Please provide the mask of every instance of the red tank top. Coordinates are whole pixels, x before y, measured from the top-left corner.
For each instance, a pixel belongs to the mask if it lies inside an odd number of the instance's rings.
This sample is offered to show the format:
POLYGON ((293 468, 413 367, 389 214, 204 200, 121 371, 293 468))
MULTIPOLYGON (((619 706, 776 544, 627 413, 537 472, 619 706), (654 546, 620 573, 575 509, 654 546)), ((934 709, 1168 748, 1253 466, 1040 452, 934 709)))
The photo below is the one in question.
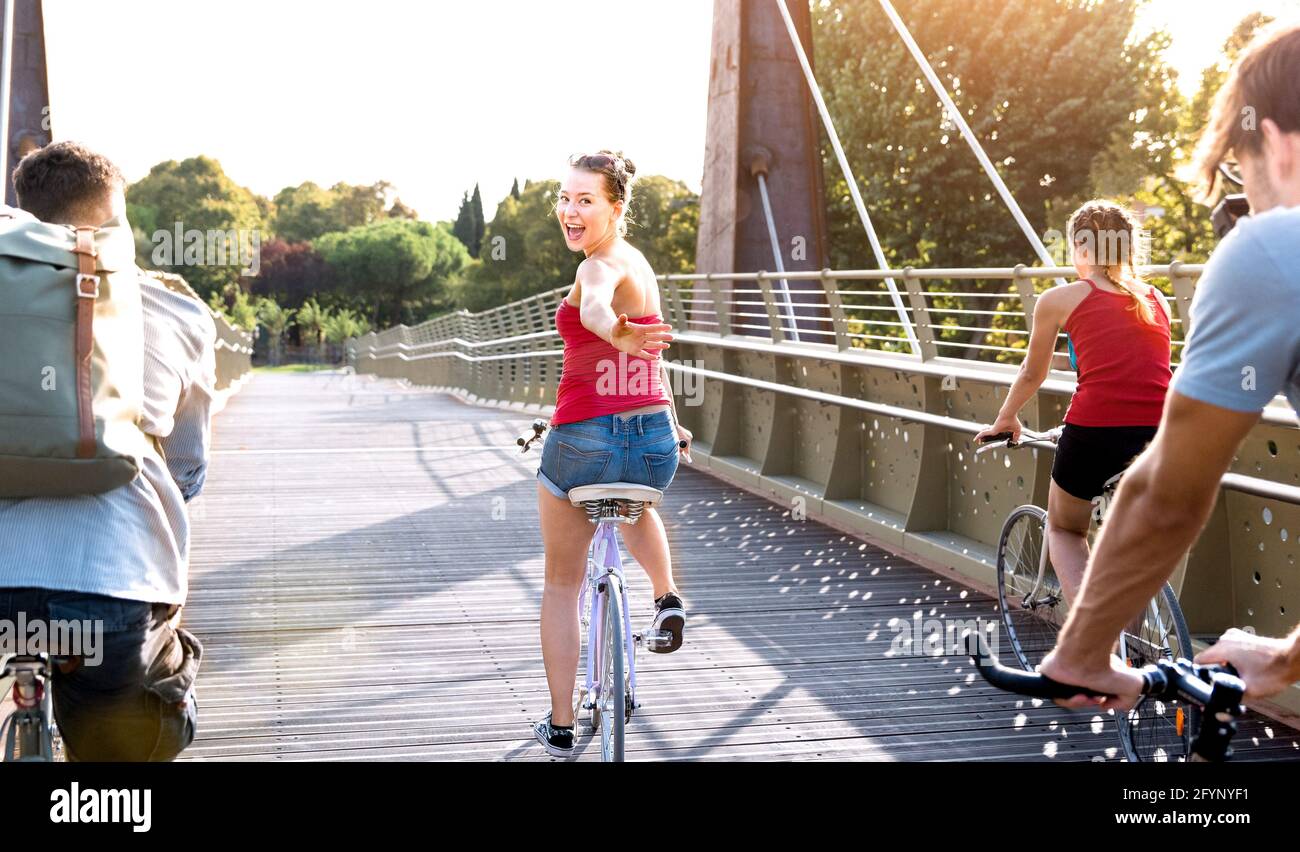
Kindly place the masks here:
POLYGON ((1153 287, 1146 297, 1150 302, 1155 324, 1146 324, 1134 309, 1130 295, 1102 290, 1085 278, 1091 290, 1064 322, 1064 327, 1074 345, 1078 364, 1077 388, 1064 418, 1064 423, 1090 427, 1131 426, 1158 426, 1171 376, 1169 322, 1153 287))
MULTIPOLYGON (((563 299, 556 313, 556 326, 564 345, 562 374, 551 424, 559 425, 622 412, 644 406, 671 402, 662 385, 659 354, 648 360, 621 352, 586 328, 581 322, 580 311, 563 299)), ((655 324, 663 322, 658 314, 628 320, 640 324, 655 324)))

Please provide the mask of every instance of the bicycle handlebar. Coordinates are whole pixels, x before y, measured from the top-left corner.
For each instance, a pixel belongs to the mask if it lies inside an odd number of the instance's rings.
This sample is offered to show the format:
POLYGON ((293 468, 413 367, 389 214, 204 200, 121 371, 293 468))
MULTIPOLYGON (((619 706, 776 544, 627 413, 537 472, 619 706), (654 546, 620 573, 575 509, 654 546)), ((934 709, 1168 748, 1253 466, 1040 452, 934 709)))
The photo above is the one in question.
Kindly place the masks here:
MULTIPOLYGON (((1142 694, 1163 700, 1180 699, 1202 707, 1204 717, 1191 750, 1193 756, 1206 761, 1223 761, 1231 754, 1230 741, 1236 730, 1236 719, 1246 712, 1241 703, 1246 686, 1232 665, 1200 665, 1185 659, 1162 659, 1137 671, 1143 678, 1142 694)), ((1028 672, 1003 666, 989 649, 983 635, 971 632, 976 648, 971 655, 978 671, 989 684, 1005 691, 1043 699, 1066 699, 1078 695, 1104 697, 1105 693, 1056 681, 1038 672, 1028 672)))
POLYGON ((1012 432, 1002 432, 987 436, 981 441, 981 445, 975 449, 975 453, 979 454, 1001 446, 1008 448, 1012 448, 1035 445, 1052 446, 1056 444, 1056 430, 1050 430, 1044 433, 1037 433, 1023 429, 1021 441, 1012 441, 1012 432))
POLYGON ((521 434, 516 440, 516 444, 522 448, 521 452, 527 452, 531 445, 535 442, 541 439, 542 434, 546 431, 548 423, 540 419, 535 419, 531 425, 530 429, 521 434))

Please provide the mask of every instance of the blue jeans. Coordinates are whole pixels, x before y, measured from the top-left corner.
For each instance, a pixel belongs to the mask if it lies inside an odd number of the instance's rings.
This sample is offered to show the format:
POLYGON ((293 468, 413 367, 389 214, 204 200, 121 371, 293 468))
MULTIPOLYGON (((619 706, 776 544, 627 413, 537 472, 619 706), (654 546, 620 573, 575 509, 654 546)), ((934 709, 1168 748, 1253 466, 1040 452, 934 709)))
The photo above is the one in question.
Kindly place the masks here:
POLYGON ((27 622, 64 620, 98 622, 102 629, 102 643, 93 660, 73 656, 66 666, 54 665, 53 694, 55 716, 70 761, 171 761, 195 739, 198 707, 193 689, 203 647, 191 633, 170 623, 179 606, 128 600, 86 593, 28 588, 0 588, 0 618, 15 622, 21 612, 27 622))
POLYGON ((551 427, 545 443, 537 478, 549 492, 562 499, 567 499, 567 491, 579 486, 612 482, 631 482, 663 490, 671 483, 679 464, 677 438, 668 411, 630 416, 608 415, 551 427))

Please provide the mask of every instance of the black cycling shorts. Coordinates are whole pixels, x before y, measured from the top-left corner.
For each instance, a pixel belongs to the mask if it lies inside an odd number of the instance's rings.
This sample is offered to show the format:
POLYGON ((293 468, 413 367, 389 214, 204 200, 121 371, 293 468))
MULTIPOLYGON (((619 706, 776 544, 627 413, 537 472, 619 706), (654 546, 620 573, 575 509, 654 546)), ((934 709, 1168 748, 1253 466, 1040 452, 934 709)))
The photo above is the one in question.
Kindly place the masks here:
POLYGON ((1105 484, 1110 478, 1126 469, 1152 439, 1157 431, 1156 427, 1089 427, 1066 424, 1059 440, 1052 470, 1052 480, 1067 493, 1081 500, 1090 501, 1103 493, 1105 484))

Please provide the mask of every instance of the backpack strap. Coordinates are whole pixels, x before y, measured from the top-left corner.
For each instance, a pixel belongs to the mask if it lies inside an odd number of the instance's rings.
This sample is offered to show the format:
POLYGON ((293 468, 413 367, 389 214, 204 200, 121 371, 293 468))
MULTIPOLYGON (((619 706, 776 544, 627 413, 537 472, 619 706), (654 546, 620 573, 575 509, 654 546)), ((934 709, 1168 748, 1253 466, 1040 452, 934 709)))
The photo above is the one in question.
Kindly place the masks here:
POLYGON ((79 433, 77 459, 94 459, 97 449, 93 412, 92 369, 94 311, 100 288, 100 278, 96 273, 96 250, 93 238, 98 229, 94 227, 76 227, 76 252, 78 261, 78 273, 75 280, 77 301, 76 320, 76 376, 78 405, 79 433))

